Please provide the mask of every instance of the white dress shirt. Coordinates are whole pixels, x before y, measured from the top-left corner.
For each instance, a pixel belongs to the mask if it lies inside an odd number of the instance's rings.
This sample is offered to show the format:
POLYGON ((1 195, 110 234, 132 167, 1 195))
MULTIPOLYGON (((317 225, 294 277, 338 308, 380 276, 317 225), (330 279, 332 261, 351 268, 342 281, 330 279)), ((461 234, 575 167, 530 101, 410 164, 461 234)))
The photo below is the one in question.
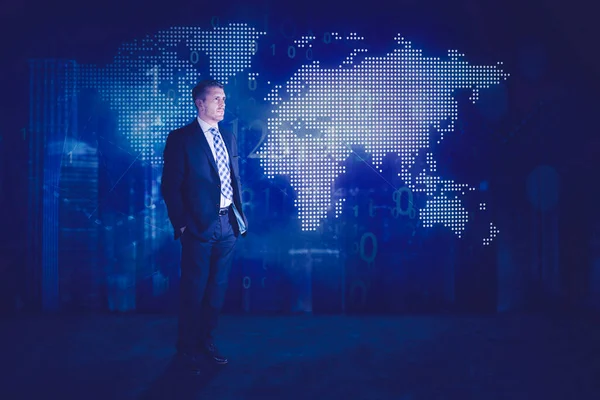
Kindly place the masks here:
MULTIPOLYGON (((213 134, 208 129, 215 128, 219 132, 218 126, 214 126, 209 124, 203 120, 199 117, 196 117, 204 134, 211 150, 213 157, 216 163, 216 155, 214 145, 214 138, 213 134)), ((221 191, 220 202, 220 207, 223 208, 229 207, 231 205, 232 201, 224 196, 221 191)), ((225 145, 225 155, 228 168, 230 164, 228 152, 225 145)), ((232 187, 233 189, 233 182, 231 182, 232 187)))

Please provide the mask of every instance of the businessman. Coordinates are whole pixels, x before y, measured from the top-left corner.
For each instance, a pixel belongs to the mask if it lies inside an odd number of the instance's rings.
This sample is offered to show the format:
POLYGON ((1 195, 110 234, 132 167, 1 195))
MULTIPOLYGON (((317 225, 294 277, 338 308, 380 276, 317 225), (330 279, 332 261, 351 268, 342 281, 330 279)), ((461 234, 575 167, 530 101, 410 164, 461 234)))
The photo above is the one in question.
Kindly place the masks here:
POLYGON ((206 358, 218 364, 225 364, 229 361, 220 353, 215 345, 213 335, 224 300, 235 246, 239 236, 246 234, 247 222, 242 207, 237 141, 235 135, 218 126, 224 117, 226 96, 222 84, 214 80, 204 80, 192 89, 192 96, 198 115, 190 124, 170 132, 167 138, 163 156, 164 162, 161 186, 161 191, 166 204, 168 215, 175 232, 175 239, 180 241, 182 248, 181 258, 180 305, 178 324, 178 337, 176 346, 179 356, 193 367, 199 367, 206 358))

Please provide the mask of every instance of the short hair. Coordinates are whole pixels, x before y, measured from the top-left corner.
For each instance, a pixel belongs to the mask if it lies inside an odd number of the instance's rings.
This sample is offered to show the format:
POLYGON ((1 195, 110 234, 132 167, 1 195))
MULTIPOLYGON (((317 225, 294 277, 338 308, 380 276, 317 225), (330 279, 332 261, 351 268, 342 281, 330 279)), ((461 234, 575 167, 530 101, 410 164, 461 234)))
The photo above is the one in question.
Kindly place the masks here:
POLYGON ((212 87, 215 87, 223 89, 224 85, 220 82, 216 80, 210 79, 200 81, 193 89, 192 92, 193 102, 200 98, 204 100, 207 90, 212 87))

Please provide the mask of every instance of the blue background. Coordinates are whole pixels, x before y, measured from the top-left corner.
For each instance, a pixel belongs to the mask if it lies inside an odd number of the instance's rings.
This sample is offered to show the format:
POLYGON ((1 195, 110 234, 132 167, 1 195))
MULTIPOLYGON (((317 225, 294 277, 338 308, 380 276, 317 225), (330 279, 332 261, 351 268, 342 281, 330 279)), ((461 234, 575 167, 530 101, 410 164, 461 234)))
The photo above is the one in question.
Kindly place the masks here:
MULTIPOLYGON (((312 31, 318 38, 330 31, 363 35, 370 55, 383 54, 394 48, 393 37, 399 33, 430 56, 445 56, 447 49, 459 49, 472 64, 491 65, 503 60, 509 80, 481 93, 477 104, 468 102, 468 93, 458 93, 459 116, 455 133, 449 134, 435 152, 439 176, 479 188, 478 198, 463 200, 473 213, 462 239, 445 227, 422 228, 413 219, 366 215, 370 202, 378 206, 394 206, 391 190, 386 192, 382 177, 399 187, 397 160, 387 158, 381 175, 375 173, 360 151, 346 161, 347 169, 338 186, 358 194, 347 199, 340 221, 326 222, 322 231, 309 233, 294 229, 294 194, 285 179, 265 180, 257 159, 247 158, 261 137, 252 121, 267 118, 268 104, 261 100, 268 88, 259 81, 255 96, 246 85, 229 86, 228 122, 238 120, 245 186, 253 192, 245 194, 252 230, 237 250, 226 307, 229 312, 333 312, 404 313, 438 311, 484 312, 529 308, 598 306, 599 219, 594 158, 599 146, 594 129, 597 76, 589 58, 585 32, 552 5, 463 1, 458 3, 405 1, 390 5, 374 2, 354 6, 330 3, 270 4, 266 2, 213 4, 169 2, 169 6, 141 3, 89 5, 69 4, 59 8, 25 2, 8 6, 2 36, 8 39, 4 77, 8 77, 1 101, 3 126, 0 141, 2 238, 3 308, 10 311, 54 309, 69 310, 171 311, 176 307, 179 245, 171 239, 159 198, 154 209, 147 203, 157 171, 131 153, 129 141, 116 131, 117 116, 93 90, 81 92, 69 109, 80 139, 92 150, 75 158, 78 170, 59 168, 69 154, 45 145, 57 137, 64 139, 65 129, 36 129, 36 107, 51 107, 56 102, 41 88, 49 81, 39 78, 40 64, 62 65, 66 62, 103 65, 112 61, 120 45, 175 26, 197 26, 209 30, 214 23, 244 22, 268 33, 262 39, 251 71, 281 85, 307 60, 280 52, 296 39, 312 31), (501 233, 487 246, 481 245, 492 219, 501 233), (368 261, 372 250, 366 237, 377 238, 376 259, 368 261), (480 201, 486 202, 485 218, 477 212, 480 201), (367 246, 361 256, 361 238, 367 246), (47 204, 54 198, 59 207, 47 204), (358 205, 359 217, 351 212, 358 205)), ((325 48, 322 43, 314 47, 313 57, 326 65, 338 65, 352 49, 345 43, 325 48)), ((196 64, 200 74, 207 74, 206 58, 196 64)), ((424 199, 415 194, 415 204, 422 206, 424 199)))

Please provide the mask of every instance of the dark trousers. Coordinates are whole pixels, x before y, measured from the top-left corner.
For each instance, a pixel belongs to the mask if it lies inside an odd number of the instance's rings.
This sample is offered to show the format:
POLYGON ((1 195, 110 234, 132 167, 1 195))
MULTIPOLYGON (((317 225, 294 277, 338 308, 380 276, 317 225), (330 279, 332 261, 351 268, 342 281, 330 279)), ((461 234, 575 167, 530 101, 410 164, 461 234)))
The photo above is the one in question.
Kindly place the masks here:
POLYGON ((237 239, 231 225, 235 219, 231 208, 229 213, 219 217, 210 229, 215 231, 209 241, 202 241, 185 231, 181 237, 182 250, 181 263, 180 298, 177 350, 186 353, 196 353, 201 350, 212 341, 214 331, 217 326, 218 317, 223 305, 228 285, 228 280, 233 258, 234 250, 237 239))

